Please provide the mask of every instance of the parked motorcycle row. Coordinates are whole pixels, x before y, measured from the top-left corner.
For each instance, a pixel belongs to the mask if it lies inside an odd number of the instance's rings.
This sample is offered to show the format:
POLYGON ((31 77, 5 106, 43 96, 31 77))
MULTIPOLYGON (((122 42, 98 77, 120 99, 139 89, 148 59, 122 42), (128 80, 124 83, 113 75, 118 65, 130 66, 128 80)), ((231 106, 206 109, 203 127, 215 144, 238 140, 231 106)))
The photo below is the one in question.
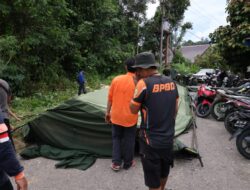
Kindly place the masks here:
MULTIPOLYGON (((250 82, 250 79, 241 79, 239 76, 228 71, 229 72, 223 71, 216 71, 216 70, 213 72, 208 72, 205 74, 200 75, 198 74, 199 72, 196 74, 178 74, 173 78, 180 84, 190 86, 196 86, 200 84, 206 84, 210 86, 217 87, 226 87, 228 88, 237 87, 241 85, 247 83, 245 82, 250 82)), ((210 69, 201 69, 204 70, 212 70, 210 69)))
POLYGON ((229 88, 222 85, 219 87, 214 84, 219 83, 212 78, 207 78, 206 82, 198 85, 198 89, 192 86, 188 86, 189 91, 196 91, 193 89, 197 89, 196 96, 193 100, 196 107, 196 115, 199 117, 205 118, 211 115, 215 119, 219 121, 224 121, 225 129, 232 135, 230 139, 236 138, 236 145, 238 150, 240 154, 244 156, 245 158, 250 159, 250 82, 245 81, 245 84, 242 80, 237 82, 238 86, 231 87, 229 88))

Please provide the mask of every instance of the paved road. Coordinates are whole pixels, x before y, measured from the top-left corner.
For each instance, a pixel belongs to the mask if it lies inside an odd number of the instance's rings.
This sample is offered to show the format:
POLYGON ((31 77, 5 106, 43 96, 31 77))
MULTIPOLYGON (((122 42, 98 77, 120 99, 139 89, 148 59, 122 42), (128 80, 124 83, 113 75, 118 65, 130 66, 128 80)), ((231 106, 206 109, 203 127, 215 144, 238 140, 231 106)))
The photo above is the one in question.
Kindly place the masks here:
MULTIPOLYGON (((174 190, 250 190, 250 160, 246 160, 236 151, 235 140, 231 141, 227 140, 230 136, 224 128, 223 123, 215 121, 211 118, 207 119, 203 119, 197 118, 198 131, 197 129, 199 148, 204 164, 203 169, 197 159, 189 160, 175 160, 175 166, 171 171, 169 178, 168 187, 174 190)), ((123 170, 117 173, 114 172, 109 168, 110 164, 110 159, 98 159, 94 165, 86 171, 82 171, 74 169, 55 169, 54 167, 55 161, 49 160, 41 158, 21 162, 26 168, 26 174, 30 184, 30 190, 85 190, 89 189, 96 190, 143 190, 147 189, 144 185, 142 167, 138 157, 136 159, 137 163, 135 167, 127 171, 123 170)), ((185 141, 187 145, 191 145, 191 133, 181 136, 181 139, 185 141)))

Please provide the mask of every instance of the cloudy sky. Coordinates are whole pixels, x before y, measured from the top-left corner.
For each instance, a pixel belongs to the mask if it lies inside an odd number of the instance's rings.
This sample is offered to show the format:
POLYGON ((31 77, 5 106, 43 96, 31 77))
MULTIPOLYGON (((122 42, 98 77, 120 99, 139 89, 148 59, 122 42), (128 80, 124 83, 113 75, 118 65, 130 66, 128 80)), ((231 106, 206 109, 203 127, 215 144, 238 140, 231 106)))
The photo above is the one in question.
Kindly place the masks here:
MULTIPOLYGON (((200 41, 202 39, 200 38, 205 38, 212 32, 221 25, 226 25, 226 17, 227 15, 225 11, 226 5, 226 0, 190 0, 191 4, 191 5, 185 13, 185 17, 184 22, 191 22, 193 25, 193 29, 188 31, 184 37, 184 40, 200 41)), ((157 6, 159 5, 158 1, 156 4, 150 4, 148 7, 147 13, 147 17, 149 18, 153 17, 157 6)))

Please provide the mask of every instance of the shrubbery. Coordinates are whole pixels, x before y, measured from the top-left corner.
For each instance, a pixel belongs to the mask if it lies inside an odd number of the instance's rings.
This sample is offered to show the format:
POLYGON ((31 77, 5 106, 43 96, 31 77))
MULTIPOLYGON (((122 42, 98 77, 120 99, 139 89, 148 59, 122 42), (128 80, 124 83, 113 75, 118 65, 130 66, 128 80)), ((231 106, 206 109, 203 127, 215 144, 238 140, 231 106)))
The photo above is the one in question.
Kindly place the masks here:
POLYGON ((173 58, 172 62, 172 66, 178 73, 183 74, 190 74, 195 73, 201 68, 195 64, 192 63, 188 60, 184 58, 180 51, 177 50, 173 58))

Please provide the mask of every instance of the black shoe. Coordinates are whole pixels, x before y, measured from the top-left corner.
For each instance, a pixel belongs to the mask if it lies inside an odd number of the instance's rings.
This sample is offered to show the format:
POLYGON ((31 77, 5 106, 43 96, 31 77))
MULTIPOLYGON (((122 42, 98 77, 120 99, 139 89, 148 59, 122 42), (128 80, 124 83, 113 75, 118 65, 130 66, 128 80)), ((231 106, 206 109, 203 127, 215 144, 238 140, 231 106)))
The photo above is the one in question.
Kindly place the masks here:
POLYGON ((131 167, 134 167, 136 163, 135 160, 132 160, 131 164, 127 165, 129 164, 124 164, 123 167, 123 169, 127 170, 131 167))

